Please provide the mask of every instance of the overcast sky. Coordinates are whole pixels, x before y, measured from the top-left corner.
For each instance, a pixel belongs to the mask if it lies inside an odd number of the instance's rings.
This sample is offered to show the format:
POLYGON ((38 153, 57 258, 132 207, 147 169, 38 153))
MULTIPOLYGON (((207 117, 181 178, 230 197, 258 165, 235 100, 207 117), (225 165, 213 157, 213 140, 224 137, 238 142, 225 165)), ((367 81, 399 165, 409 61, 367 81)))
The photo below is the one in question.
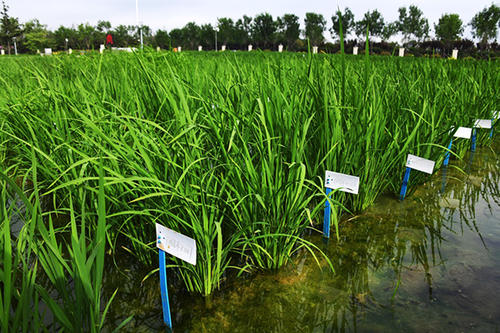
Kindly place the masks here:
MULTIPOLYGON (((331 16, 337 8, 350 7, 354 14, 356 20, 360 19, 366 11, 376 9, 381 12, 386 22, 395 21, 398 16, 397 9, 402 6, 417 5, 428 19, 433 36, 433 23, 437 22, 440 16, 445 13, 458 13, 465 24, 469 23, 472 18, 477 12, 495 2, 484 0, 422 0, 418 1, 388 0, 369 1, 363 0, 342 0, 319 1, 289 0, 285 1, 255 0, 244 1, 232 0, 214 0, 210 1, 192 0, 139 0, 139 20, 153 28, 153 30, 179 28, 192 21, 199 24, 210 23, 214 25, 219 17, 227 17, 237 19, 245 14, 253 17, 257 14, 264 12, 272 14, 274 18, 287 13, 299 15, 302 29, 305 12, 314 12, 322 14, 327 20, 327 28, 331 26, 331 16)), ((6 0, 10 8, 10 15, 19 18, 21 22, 36 18, 51 29, 55 29, 61 25, 70 26, 86 22, 94 25, 99 20, 109 20, 113 26, 121 24, 130 25, 136 25, 136 13, 135 0, 6 0)), ((470 28, 466 28, 465 36, 470 38, 470 28)), ((325 37, 329 37, 329 33, 325 33, 325 37)))

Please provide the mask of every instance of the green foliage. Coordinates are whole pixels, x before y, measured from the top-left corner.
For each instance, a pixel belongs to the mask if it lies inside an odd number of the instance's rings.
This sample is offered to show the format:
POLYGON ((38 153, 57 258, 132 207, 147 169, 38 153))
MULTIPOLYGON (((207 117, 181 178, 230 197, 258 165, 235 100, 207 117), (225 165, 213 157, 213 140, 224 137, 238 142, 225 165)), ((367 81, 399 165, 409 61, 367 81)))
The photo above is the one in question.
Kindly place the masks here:
POLYGON ((33 20, 25 23, 24 26, 24 39, 20 42, 32 53, 36 53, 38 49, 39 51, 46 47, 50 47, 51 43, 49 33, 45 25, 40 24, 38 20, 33 20))
POLYGON ((299 17, 293 14, 286 14, 277 19, 278 31, 279 37, 278 35, 278 40, 282 40, 286 45, 288 50, 292 50, 296 47, 296 43, 300 36, 300 28, 299 17))
POLYGON ((0 13, 1 17, 0 22, 0 41, 3 46, 7 48, 8 54, 11 54, 12 39, 20 36, 22 32, 18 19, 13 17, 10 17, 8 13, 8 7, 5 1, 6 0, 2 0, 2 9, 0 13))
POLYGON ((449 42, 458 40, 463 32, 464 28, 463 27, 462 22, 458 14, 444 14, 439 20, 438 24, 434 26, 435 28, 436 37, 445 42, 449 42))
POLYGON ((167 31, 165 30, 158 30, 155 35, 154 37, 154 41, 153 45, 156 46, 158 46, 163 49, 169 49, 171 44, 171 40, 169 35, 167 31))
POLYGON ((200 26, 199 33, 199 44, 204 47, 202 48, 205 50, 214 49, 215 47, 215 30, 212 26, 211 24, 205 24, 200 26))
POLYGON ((383 41, 387 41, 388 40, 393 36, 398 33, 398 23, 396 22, 390 22, 392 23, 387 23, 384 27, 380 35, 383 41))
POLYGON ((350 33, 355 29, 355 24, 354 15, 350 9, 346 7, 343 14, 339 11, 331 17, 332 22, 332 26, 330 30, 332 38, 340 37, 340 20, 342 20, 343 35, 346 36, 350 33))
POLYGON ((368 29, 368 31, 370 36, 381 37, 384 30, 385 23, 381 13, 376 10, 373 10, 365 13, 362 20, 356 22, 355 27, 356 34, 359 36, 365 36, 368 29))
POLYGON ((234 42, 234 33, 236 29, 233 20, 229 18, 219 18, 218 21, 217 25, 218 31, 218 39, 222 44, 223 45, 227 45, 234 42))
MULTIPOLYGON (((68 213, 71 219, 68 225, 60 229, 54 228, 52 217, 56 212, 43 213, 38 189, 37 170, 37 158, 35 150, 31 150, 33 187, 30 191, 31 195, 27 197, 5 171, 0 169, 0 183, 2 187, 0 194, 0 255, 2 259, 0 266, 0 281, 3 291, 0 297, 0 326, 3 332, 45 332, 51 329, 73 332, 100 332, 104 327, 107 312, 116 293, 111 296, 106 304, 101 304, 103 296, 101 291, 102 287, 107 229, 103 169, 99 171, 99 188, 97 192, 97 225, 91 223, 91 214, 81 211, 80 221, 76 221, 77 209, 70 204, 68 213), (15 236, 11 230, 11 223, 19 229, 19 224, 25 224, 15 236), (71 230, 69 240, 65 240, 61 235, 63 229, 71 230), (45 310, 41 311, 40 303, 44 304, 45 310)), ((129 318, 117 327, 117 331, 131 319, 129 318)), ((86 194, 95 197, 93 193, 86 194)))
POLYGON ((473 30, 474 37, 480 39, 481 43, 486 43, 492 39, 496 40, 497 36, 497 31, 500 20, 500 7, 494 4, 491 4, 490 7, 484 9, 480 12, 475 15, 470 23, 473 30))
POLYGON ((304 22, 305 24, 305 37, 310 40, 311 45, 317 46, 323 43, 324 39, 323 33, 326 28, 326 21, 322 14, 319 14, 310 12, 306 14, 304 22))
POLYGON ((189 49, 194 50, 200 43, 200 36, 201 32, 200 27, 196 25, 197 24, 193 22, 189 22, 182 28, 183 32, 183 38, 187 43, 187 45, 186 45, 189 49))
POLYGON ((256 46, 264 49, 268 49, 272 46, 277 28, 276 22, 273 19, 272 15, 267 13, 263 13, 258 15, 253 19, 252 26, 252 39, 256 42, 256 46))
POLYGON ((428 36, 429 32, 429 24, 427 19, 423 16, 423 12, 415 5, 410 5, 409 8, 405 7, 398 8, 399 16, 399 20, 397 23, 399 32, 403 33, 404 40, 409 41, 412 36, 418 40, 422 40, 428 36))
MULTIPOLYGON (((96 310, 101 248, 103 222, 96 213, 103 210, 98 189, 105 187, 106 235, 113 253, 115 242, 120 242, 145 263, 153 261, 154 223, 159 223, 195 239, 198 249, 198 263, 196 267, 171 257, 169 265, 190 292, 209 295, 219 288, 231 269, 237 272, 281 268, 302 247, 323 258, 314 245, 302 239, 304 233, 320 224, 325 201, 330 199, 333 209, 331 225, 340 237, 339 220, 346 211, 357 212, 369 207, 381 193, 398 193, 406 155, 411 153, 441 162, 450 137, 447 129, 458 124, 471 126, 475 118, 490 118, 489 110, 498 108, 499 85, 498 62, 451 62, 438 60, 371 57, 366 46, 365 58, 342 55, 314 55, 263 53, 200 53, 144 52, 77 57, 37 57, 7 58, 0 71, 0 161, 14 176, 31 180, 44 200, 44 223, 37 224, 42 243, 36 254, 48 259, 39 259, 39 267, 51 272, 57 291, 71 278, 79 277, 76 291, 51 308, 68 327, 74 322, 90 329, 105 314, 96 310), (322 180, 325 169, 360 176, 362 185, 358 197, 339 192, 326 199, 322 180), (67 216, 67 227, 51 227, 49 216, 56 213, 67 216), (13 86, 9 77, 19 77, 18 83, 13 86), (80 302, 80 311, 71 304, 80 302), (103 177, 104 187, 97 184, 103 177)), ((415 174, 410 185, 410 191, 428 176, 415 174)))

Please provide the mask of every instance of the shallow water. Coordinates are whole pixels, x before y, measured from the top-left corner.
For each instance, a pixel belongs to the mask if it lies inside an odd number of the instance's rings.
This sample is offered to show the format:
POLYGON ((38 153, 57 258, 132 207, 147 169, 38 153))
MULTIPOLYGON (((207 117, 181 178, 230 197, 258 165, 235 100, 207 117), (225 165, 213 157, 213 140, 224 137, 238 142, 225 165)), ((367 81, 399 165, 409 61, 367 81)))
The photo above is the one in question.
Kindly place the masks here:
MULTIPOLYGON (((498 140, 492 146, 479 149, 473 156, 469 154, 461 161, 453 161, 448 169, 437 172, 428 183, 421 186, 402 203, 392 196, 381 197, 372 208, 342 224, 339 240, 333 238, 326 244, 319 235, 310 237, 329 257, 335 270, 333 274, 323 259, 319 267, 309 253, 300 252, 295 259, 294 263, 276 273, 265 273, 236 280, 209 301, 171 290, 171 304, 175 332, 326 332, 346 331, 367 332, 454 332, 459 331, 500 332, 500 191, 500 156, 495 153, 500 147, 498 140)), ((125 273, 129 280, 119 274, 107 281, 112 286, 120 286, 120 292, 112 305, 116 308, 111 315, 118 322, 125 315, 135 314, 128 331, 136 332, 155 331, 162 328, 162 320, 159 287, 156 274, 141 284, 142 275, 138 280, 129 279, 138 275, 131 271, 125 273)))

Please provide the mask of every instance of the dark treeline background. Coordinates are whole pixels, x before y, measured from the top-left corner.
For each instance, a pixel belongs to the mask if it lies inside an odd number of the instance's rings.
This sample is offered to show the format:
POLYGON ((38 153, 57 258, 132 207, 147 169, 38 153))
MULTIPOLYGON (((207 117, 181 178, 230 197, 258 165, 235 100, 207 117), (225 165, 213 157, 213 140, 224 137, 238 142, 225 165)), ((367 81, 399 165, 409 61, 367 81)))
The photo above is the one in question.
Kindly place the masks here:
MULTIPOLYGON (((245 15, 236 21, 230 18, 219 18, 216 25, 206 24, 199 25, 191 21, 181 28, 154 31, 147 25, 141 26, 145 46, 169 49, 180 46, 185 50, 196 50, 200 44, 204 50, 214 50, 216 37, 218 49, 224 44, 228 50, 246 50, 250 43, 255 49, 276 50, 281 43, 287 51, 305 51, 310 46, 318 46, 320 50, 329 53, 339 52, 339 21, 341 16, 344 35, 348 37, 346 43, 346 52, 351 53, 354 46, 358 46, 362 53, 367 29, 369 33, 371 52, 379 54, 394 54, 400 44, 407 48, 406 54, 418 56, 426 55, 449 56, 454 48, 459 50, 461 56, 490 57, 500 55, 500 48, 496 41, 500 20, 500 7, 493 4, 476 14, 469 23, 463 23, 458 14, 443 14, 437 23, 431 28, 423 13, 417 6, 402 7, 398 9, 399 17, 397 21, 385 22, 381 13, 376 10, 366 12, 362 17, 356 20, 351 10, 346 8, 327 19, 320 13, 306 13, 302 30, 298 15, 288 14, 274 18, 268 12, 251 17, 245 15), (471 26, 475 41, 461 38, 466 25, 471 26), (390 38, 397 35, 402 37, 401 43, 389 42, 390 38), (327 42, 324 35, 329 33, 334 42, 327 42), (434 31, 434 37, 430 38, 431 29, 434 31)), ((132 25, 119 25, 114 27, 107 21, 100 21, 94 26, 87 23, 71 27, 62 26, 51 32, 46 26, 35 19, 21 24, 18 19, 9 16, 8 7, 3 0, 0 25, 0 47, 10 54, 15 39, 18 53, 35 53, 49 47, 56 51, 61 51, 69 48, 84 50, 98 49, 100 44, 105 44, 107 34, 112 34, 114 45, 120 47, 138 46, 140 38, 139 27, 132 25)))

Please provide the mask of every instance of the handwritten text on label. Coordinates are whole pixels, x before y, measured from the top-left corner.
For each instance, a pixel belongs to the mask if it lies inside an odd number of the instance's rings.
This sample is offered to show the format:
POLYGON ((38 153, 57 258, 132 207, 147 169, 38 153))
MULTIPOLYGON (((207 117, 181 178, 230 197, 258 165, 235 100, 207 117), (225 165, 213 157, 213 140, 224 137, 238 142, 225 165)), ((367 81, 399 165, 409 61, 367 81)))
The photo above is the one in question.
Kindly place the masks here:
POLYGON ((338 173, 330 171, 326 171, 325 178, 325 187, 332 189, 338 189, 341 191, 350 193, 354 194, 358 194, 359 188, 359 177, 338 173))
POLYGON ((156 224, 157 247, 162 250, 193 265, 196 265, 196 244, 195 240, 172 230, 167 228, 160 224, 156 224))

